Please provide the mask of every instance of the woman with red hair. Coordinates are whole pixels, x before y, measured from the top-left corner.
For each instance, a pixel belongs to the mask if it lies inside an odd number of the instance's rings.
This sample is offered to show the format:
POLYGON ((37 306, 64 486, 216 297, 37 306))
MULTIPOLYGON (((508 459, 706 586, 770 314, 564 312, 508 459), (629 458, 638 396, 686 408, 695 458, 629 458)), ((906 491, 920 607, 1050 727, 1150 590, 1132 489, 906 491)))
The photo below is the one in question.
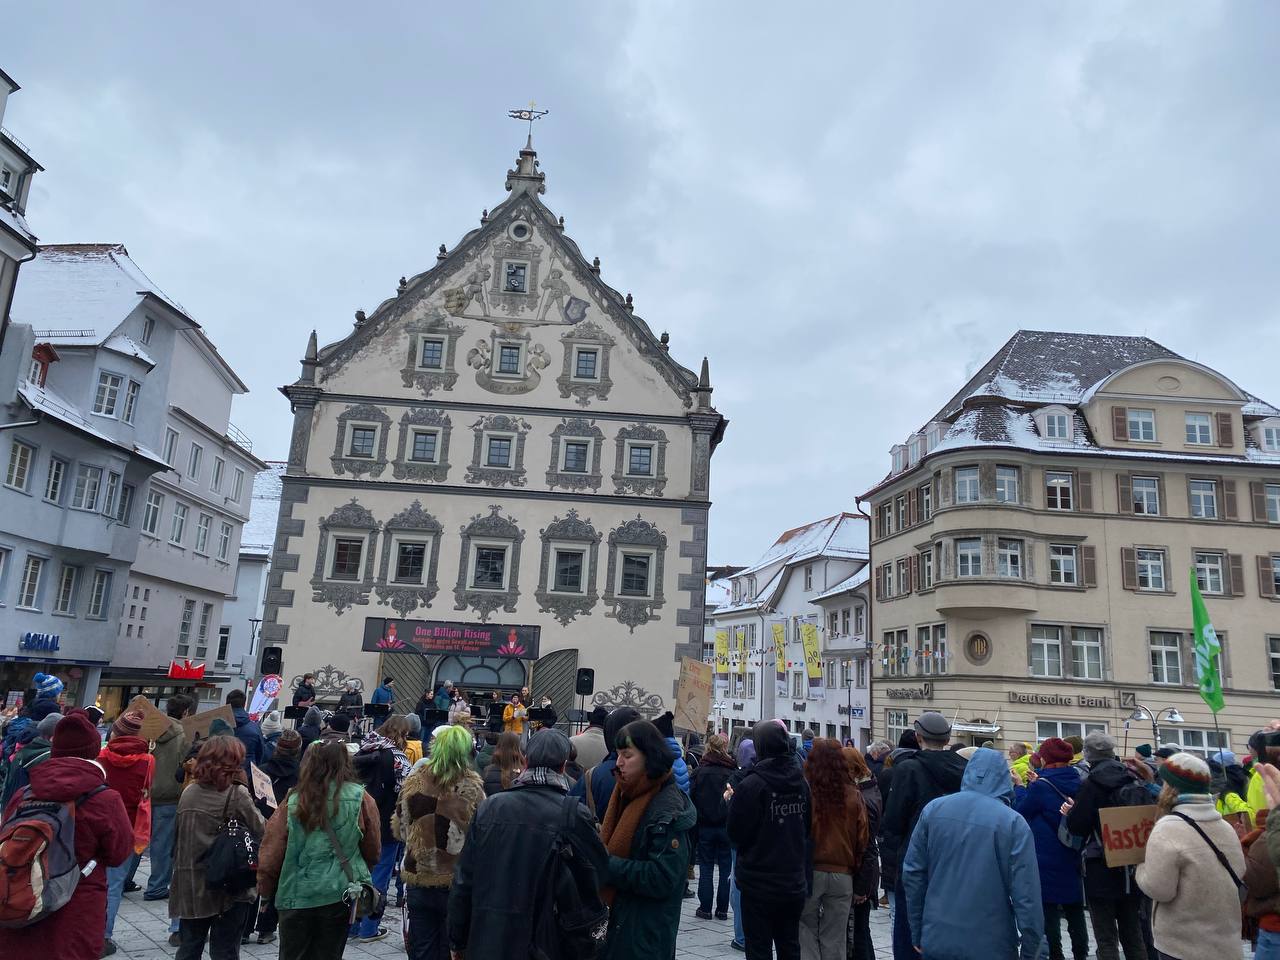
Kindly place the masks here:
POLYGON ((199 960, 208 939, 211 960, 234 960, 239 957, 241 938, 257 897, 253 886, 235 893, 208 888, 205 865, 201 861, 228 820, 234 819, 246 827, 256 840, 261 840, 264 822, 244 781, 245 746, 233 736, 215 736, 206 740, 195 758, 194 781, 182 794, 177 807, 173 876, 169 904, 170 916, 179 920, 179 945, 175 960, 199 960))
POLYGON ((805 776, 810 788, 813 817, 813 853, 814 875, 812 892, 805 904, 800 921, 801 956, 807 960, 845 960, 848 922, 853 896, 854 880, 869 840, 868 819, 862 796, 840 744, 836 739, 815 739, 804 766, 805 776))

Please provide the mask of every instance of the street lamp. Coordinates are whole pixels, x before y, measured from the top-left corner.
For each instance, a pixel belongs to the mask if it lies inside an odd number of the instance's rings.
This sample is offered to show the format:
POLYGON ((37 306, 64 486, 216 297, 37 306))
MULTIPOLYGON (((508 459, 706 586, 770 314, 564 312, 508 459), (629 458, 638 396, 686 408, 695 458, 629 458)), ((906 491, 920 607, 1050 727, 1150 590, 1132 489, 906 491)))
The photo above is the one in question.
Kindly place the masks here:
POLYGON ((721 732, 721 727, 723 723, 723 718, 724 712, 728 709, 728 705, 726 701, 721 700, 713 703, 713 709, 717 716, 717 733, 721 732))
POLYGON ((1152 725, 1155 750, 1159 748, 1161 739, 1159 725, 1161 720, 1174 724, 1182 724, 1184 719, 1176 707, 1168 707, 1154 713, 1150 708, 1138 702, 1128 720, 1135 721, 1149 719, 1152 725))

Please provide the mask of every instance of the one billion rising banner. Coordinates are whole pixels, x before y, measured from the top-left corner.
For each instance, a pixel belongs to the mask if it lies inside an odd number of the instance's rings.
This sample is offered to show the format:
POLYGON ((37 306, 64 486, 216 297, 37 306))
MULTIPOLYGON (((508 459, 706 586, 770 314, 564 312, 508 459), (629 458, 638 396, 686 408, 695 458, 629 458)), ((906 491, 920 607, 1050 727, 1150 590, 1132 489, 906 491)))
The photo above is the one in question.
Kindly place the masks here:
POLYGON ((539 657, 540 627, 535 625, 516 625, 366 618, 361 650, 368 652, 436 654, 502 657, 533 660, 539 657))

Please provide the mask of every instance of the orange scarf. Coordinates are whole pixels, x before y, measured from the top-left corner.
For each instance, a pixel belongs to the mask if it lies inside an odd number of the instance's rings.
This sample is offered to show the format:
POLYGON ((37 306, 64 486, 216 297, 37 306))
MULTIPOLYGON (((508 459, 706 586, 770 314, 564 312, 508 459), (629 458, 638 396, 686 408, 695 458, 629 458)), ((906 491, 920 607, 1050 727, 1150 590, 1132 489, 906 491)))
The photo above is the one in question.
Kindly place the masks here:
MULTIPOLYGON (((670 770, 662 779, 655 781, 645 776, 633 787, 628 790, 620 780, 611 795, 601 828, 601 836, 609 855, 629 859, 634 838, 649 805, 658 792, 672 776, 670 770)), ((601 898, 611 907, 617 892, 612 886, 606 885, 601 889, 601 898)))

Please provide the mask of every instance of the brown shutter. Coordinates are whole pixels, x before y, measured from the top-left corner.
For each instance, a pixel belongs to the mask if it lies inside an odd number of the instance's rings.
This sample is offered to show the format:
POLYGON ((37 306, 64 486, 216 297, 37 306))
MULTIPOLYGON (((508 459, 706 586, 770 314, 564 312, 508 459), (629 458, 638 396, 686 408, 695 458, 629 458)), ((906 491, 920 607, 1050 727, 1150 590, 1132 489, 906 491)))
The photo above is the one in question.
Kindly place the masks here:
POLYGON ((1263 483, 1258 481, 1250 481, 1249 486, 1250 496, 1252 504, 1253 521, 1267 523, 1267 515, 1265 493, 1265 487, 1263 483))
POLYGON ((988 501, 995 499, 995 463, 985 462, 979 465, 979 500, 988 501))
MULTIPOLYGON (((1097 582, 1096 565, 1096 551, 1093 545, 1082 545, 1080 549, 1083 584, 1087 587, 1095 587, 1097 582)), ((1135 567, 1135 578, 1136 576, 1136 565, 1135 567)))
POLYGON ((1216 421, 1219 447, 1230 447, 1234 446, 1234 427, 1232 415, 1229 413, 1216 413, 1216 421))
POLYGON ((912 591, 917 591, 921 589, 920 568, 920 561, 919 554, 917 553, 910 556, 909 568, 910 584, 912 591))
POLYGON ((1136 552, 1133 548, 1121 548, 1122 577, 1123 588, 1129 590, 1137 590, 1138 585, 1137 581, 1136 552))
POLYGON ((1275 586, 1271 555, 1259 555, 1256 559, 1260 596, 1268 598, 1275 596, 1275 586))
POLYGON ((1227 554, 1230 579, 1230 595, 1235 596, 1244 596, 1244 583, 1242 555, 1238 554, 1227 554))
POLYGON ((1163 516, 1168 516, 1170 511, 1166 497, 1164 478, 1164 474, 1155 474, 1157 482, 1158 515, 1163 516))
POLYGON ((878 504, 873 507, 875 520, 874 522, 875 530, 875 536, 877 540, 883 538, 884 534, 883 527, 883 515, 881 505, 878 504))
POLYGON ((1127 408, 1123 407, 1112 407, 1113 439, 1117 441, 1128 441, 1127 408))
POLYGON ((907 522, 908 526, 914 526, 919 520, 918 490, 914 488, 906 492, 907 503, 906 504, 907 522))
POLYGON ((1130 475, 1121 473, 1117 475, 1118 513, 1132 513, 1134 502, 1130 475))
POLYGON ((1220 478, 1220 484, 1223 494, 1224 515, 1225 519, 1232 520, 1238 519, 1237 484, 1235 479, 1220 478))
POLYGON ((1082 471, 1077 472, 1076 479, 1078 510, 1086 512, 1093 512, 1092 475, 1091 471, 1082 471))

